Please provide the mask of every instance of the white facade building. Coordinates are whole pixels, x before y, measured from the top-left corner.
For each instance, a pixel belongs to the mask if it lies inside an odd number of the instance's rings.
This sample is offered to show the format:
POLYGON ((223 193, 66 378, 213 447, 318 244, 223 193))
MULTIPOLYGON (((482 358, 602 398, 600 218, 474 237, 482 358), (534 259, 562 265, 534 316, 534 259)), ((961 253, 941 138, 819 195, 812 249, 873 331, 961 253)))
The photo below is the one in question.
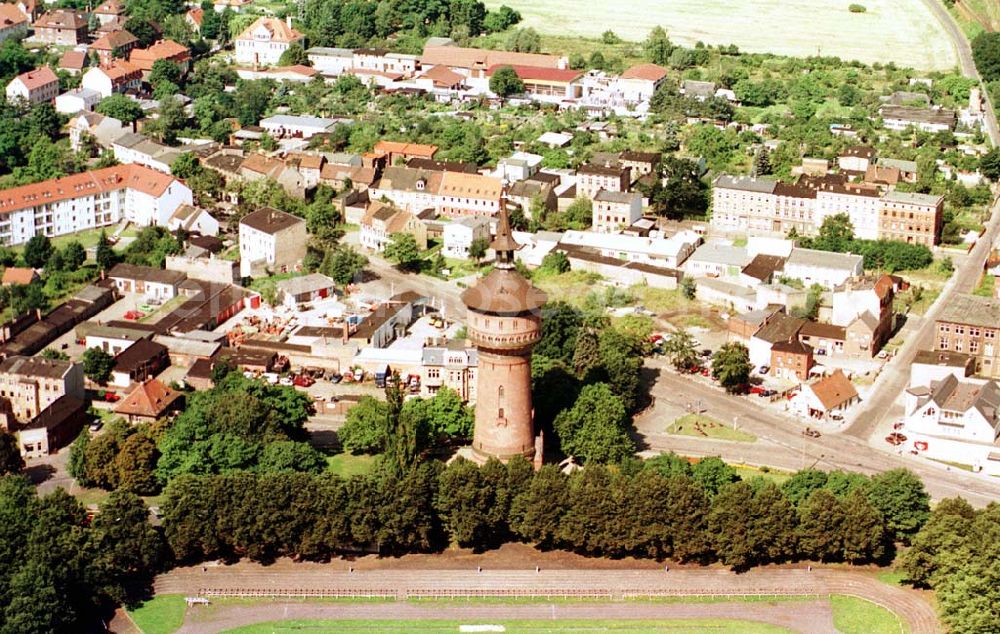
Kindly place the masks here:
POLYGON ((63 114, 71 115, 83 112, 88 112, 92 111, 102 98, 101 94, 96 91, 85 88, 78 88, 61 94, 55 97, 55 107, 57 111, 63 114))
POLYGON ((463 217, 443 225, 443 254, 447 257, 465 259, 469 257, 469 250, 473 242, 477 240, 490 240, 490 224, 488 219, 479 217, 463 217))
POLYGON ((784 265, 783 276, 800 280, 807 286, 818 284, 830 289, 843 284, 849 278, 863 275, 863 257, 859 255, 843 254, 807 249, 794 248, 784 265))
POLYGON ((52 101, 59 94, 59 79, 49 66, 43 66, 19 75, 9 82, 6 88, 6 94, 8 101, 22 100, 32 105, 52 101))
POLYGON ((305 41, 305 35, 291 27, 291 18, 284 22, 277 18, 261 17, 235 39, 235 56, 237 63, 251 65, 278 65, 281 56, 291 45, 296 43, 303 45, 305 41))

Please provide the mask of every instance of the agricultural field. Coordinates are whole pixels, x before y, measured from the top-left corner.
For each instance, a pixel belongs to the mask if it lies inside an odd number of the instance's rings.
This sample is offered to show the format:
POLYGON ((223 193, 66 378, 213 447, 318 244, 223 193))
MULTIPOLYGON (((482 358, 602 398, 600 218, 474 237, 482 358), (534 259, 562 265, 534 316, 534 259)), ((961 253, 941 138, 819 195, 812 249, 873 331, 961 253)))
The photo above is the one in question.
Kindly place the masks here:
POLYGON ((627 40, 642 41, 654 25, 664 26, 673 42, 690 46, 699 41, 714 45, 733 44, 746 51, 802 56, 821 54, 870 63, 891 61, 899 65, 925 70, 949 70, 957 65, 956 53, 942 26, 922 0, 858 0, 867 10, 863 13, 851 13, 848 0, 673 0, 669 2, 642 0, 626 3, 591 2, 583 3, 572 0, 486 0, 487 7, 493 10, 504 3, 519 11, 525 19, 520 26, 536 28, 542 34, 598 37, 608 28, 627 40))

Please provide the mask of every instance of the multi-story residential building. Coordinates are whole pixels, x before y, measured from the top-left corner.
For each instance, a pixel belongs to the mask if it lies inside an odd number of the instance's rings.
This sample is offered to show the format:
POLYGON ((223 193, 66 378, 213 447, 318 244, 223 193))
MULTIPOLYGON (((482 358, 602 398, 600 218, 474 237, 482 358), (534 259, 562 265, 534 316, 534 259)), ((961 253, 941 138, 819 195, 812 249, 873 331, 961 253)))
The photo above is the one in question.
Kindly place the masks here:
POLYGON ((10 38, 22 37, 27 34, 29 20, 27 16, 23 13, 13 4, 4 3, 0 5, 0 42, 10 38))
POLYGON ((879 222, 879 213, 881 206, 880 193, 877 188, 859 184, 830 182, 830 180, 823 179, 816 183, 816 195, 814 225, 818 229, 827 217, 845 213, 849 218, 854 229, 854 234, 856 238, 873 240, 878 238, 879 222))
POLYGON ((99 38, 91 45, 90 49, 96 53, 101 66, 109 66, 114 58, 123 59, 128 59, 130 51, 134 49, 138 43, 138 39, 132 34, 126 30, 121 30, 108 33, 106 33, 99 38))
POLYGON ((611 192, 628 192, 631 182, 631 168, 618 165, 611 165, 583 164, 577 171, 577 179, 576 184, 577 196, 593 199, 599 190, 603 190, 611 192))
POLYGON ((444 172, 414 169, 401 166, 391 166, 385 168, 380 179, 371 185, 368 197, 373 200, 378 200, 384 197, 401 209, 415 213, 419 213, 425 209, 432 208, 436 209, 438 205, 438 192, 444 172))
POLYGON ((841 171, 859 173, 865 173, 870 165, 874 164, 876 155, 875 149, 867 146, 853 146, 845 149, 838 157, 838 166, 841 171))
POLYGON ((640 179, 641 177, 655 172, 658 168, 662 159, 662 154, 658 152, 645 152, 626 150, 619 155, 620 162, 622 166, 631 168, 630 174, 633 181, 640 179))
POLYGON ((22 100, 32 105, 45 102, 51 102, 59 93, 59 79, 49 66, 43 66, 19 75, 9 82, 6 88, 7 101, 22 100))
POLYGON ((241 276, 248 277, 261 270, 268 269, 277 272, 291 271, 300 266, 305 255, 308 239, 305 220, 282 211, 271 208, 262 208, 247 215, 239 222, 239 240, 241 276))
POLYGON ((122 94, 130 90, 136 90, 141 86, 142 76, 142 71, 130 63, 125 61, 115 59, 106 67, 97 67, 89 69, 82 77, 81 84, 83 88, 93 90, 100 94, 103 99, 114 94, 122 94))
POLYGON ((394 234, 403 233, 414 235, 418 248, 425 249, 427 245, 425 225, 413 214, 383 203, 376 201, 371 203, 361 222, 359 239, 362 246, 375 251, 384 251, 394 234))
POLYGON ((772 376, 789 380, 806 381, 809 377, 809 372, 813 364, 813 351, 811 346, 800 341, 796 336, 786 341, 775 342, 771 347, 771 357, 770 364, 772 376))
POLYGON ((443 233, 443 254, 448 257, 460 259, 465 259, 469 257, 469 249, 476 240, 484 241, 488 244, 490 237, 490 223, 487 218, 479 217, 463 217, 444 224, 443 233))
POLYGON ((499 213, 502 190, 502 181, 496 177, 455 172, 444 172, 441 177, 436 206, 438 213, 450 216, 477 216, 491 218, 499 213))
MULTIPOLYGON (((747 231, 750 227, 750 218, 772 218, 775 204, 774 194, 777 181, 772 179, 737 176, 722 174, 717 177, 713 183, 712 226, 722 230, 747 231)), ((810 209, 809 217, 813 216, 810 209)))
POLYGON ((945 306, 935 322, 934 350, 939 351, 965 353, 975 357, 977 374, 992 378, 1000 377, 1000 300, 989 297, 983 297, 967 294, 956 294, 945 306))
POLYGON ((421 370, 421 396, 428 398, 432 397, 444 386, 457 392, 464 402, 476 402, 476 372, 478 365, 478 353, 474 347, 469 347, 465 341, 449 340, 444 342, 428 344, 423 348, 421 370))
POLYGON ((943 225, 943 196, 895 191, 888 191, 881 200, 879 238, 925 245, 931 247, 938 243, 943 225))
POLYGON ((837 287, 833 294, 833 312, 831 321, 834 325, 843 326, 846 330, 845 352, 849 354, 868 355, 874 356, 890 338, 894 323, 893 303, 894 297, 894 283, 888 275, 850 278, 843 285, 837 287))
POLYGON ((291 16, 284 22, 277 18, 261 17, 235 38, 235 58, 237 63, 256 65, 274 65, 278 64, 280 57, 291 45, 296 44, 304 46, 306 36, 291 26, 291 16))
POLYGON ((15 418, 22 422, 30 421, 62 396, 68 395, 81 400, 84 398, 84 377, 81 365, 69 361, 45 359, 41 357, 12 356, 0 361, 0 396, 10 402, 15 418))
POLYGON ((594 231, 601 233, 616 233, 630 226, 642 217, 642 195, 637 192, 619 192, 600 190, 594 196, 592 206, 592 226, 594 231))
POLYGON ((69 46, 74 46, 87 42, 88 32, 88 19, 84 13, 68 9, 55 9, 45 13, 37 19, 33 25, 34 33, 31 39, 37 42, 69 46))
POLYGON ((114 224, 126 220, 142 226, 163 225, 181 204, 192 204, 192 191, 176 178, 139 165, 120 165, 0 191, 0 243, 10 245, 23 244, 36 235, 57 236, 114 224))

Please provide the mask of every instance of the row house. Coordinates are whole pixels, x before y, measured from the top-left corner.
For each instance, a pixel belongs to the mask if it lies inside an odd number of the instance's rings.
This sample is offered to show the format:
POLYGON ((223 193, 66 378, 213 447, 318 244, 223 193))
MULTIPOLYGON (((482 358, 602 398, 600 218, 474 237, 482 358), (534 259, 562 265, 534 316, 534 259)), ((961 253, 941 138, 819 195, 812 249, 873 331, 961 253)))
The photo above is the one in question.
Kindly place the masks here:
POLYGON ((384 251, 394 234, 402 233, 414 236, 418 248, 422 250, 427 248, 427 237, 425 225, 413 214, 377 201, 371 203, 361 222, 359 238, 362 247, 379 252, 384 251))
POLYGON ((814 224, 818 230, 826 218, 838 214, 847 214, 854 229, 855 238, 873 240, 879 238, 879 214, 881 206, 880 192, 875 188, 861 185, 820 182, 816 192, 814 224))
POLYGON ((0 194, 0 244, 13 245, 25 243, 37 234, 53 237, 116 224, 124 220, 143 226, 164 224, 181 204, 192 204, 192 192, 184 183, 173 177, 140 165, 120 165, 3 190, 0 194))
POLYGON ((7 101, 22 100, 32 105, 49 102, 55 99, 59 93, 59 79, 49 66, 43 66, 19 75, 9 82, 6 88, 7 101))
POLYGON ((577 196, 592 199, 596 196, 597 192, 603 190, 611 192, 627 192, 631 184, 631 168, 623 166, 615 165, 584 164, 578 168, 576 186, 577 196))
POLYGON ((880 228, 879 235, 883 238, 933 247, 943 227, 943 212, 944 200, 943 196, 895 191, 890 191, 883 196, 879 218, 880 228))
POLYGON ((601 190, 593 197, 592 214, 592 225, 594 231, 602 233, 616 233, 630 226, 642 217, 642 195, 637 192, 617 192, 601 190))

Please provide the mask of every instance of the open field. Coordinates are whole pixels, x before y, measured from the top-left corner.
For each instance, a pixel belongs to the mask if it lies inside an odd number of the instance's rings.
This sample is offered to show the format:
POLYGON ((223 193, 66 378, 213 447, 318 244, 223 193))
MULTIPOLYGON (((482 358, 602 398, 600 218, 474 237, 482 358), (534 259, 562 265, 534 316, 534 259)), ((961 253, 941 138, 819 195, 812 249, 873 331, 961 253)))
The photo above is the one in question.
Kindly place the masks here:
POLYGON ((594 37, 609 29, 627 40, 642 41, 654 25, 662 25, 676 44, 692 45, 698 41, 714 44, 736 44, 741 50, 801 56, 823 54, 871 63, 892 61, 900 65, 929 70, 946 70, 957 66, 957 55, 943 28, 922 0, 861 0, 868 12, 855 14, 848 11, 849 1, 833 2, 826 0, 794 0, 783 2, 776 0, 674 0, 670 2, 643 0, 628 3, 578 2, 571 0, 486 0, 487 7, 493 10, 504 3, 519 11, 525 19, 520 26, 532 27, 542 33, 594 37))
MULTIPOLYGON (((523 632, 541 633, 612 632, 619 634, 657 634, 666 630, 678 634, 683 634, 710 631, 722 634, 764 634, 788 632, 785 628, 752 622, 723 619, 693 619, 689 620, 666 620, 625 622, 613 621, 490 621, 490 625, 502 625, 505 629, 499 630, 511 634, 523 632)), ((257 624, 229 630, 229 634, 277 634, 306 630, 317 633, 352 632, 381 633, 451 633, 459 631, 460 621, 339 621, 308 620, 304 621, 283 621, 257 624)))
POLYGON ((848 634, 898 634, 903 631, 900 621, 894 614, 884 608, 863 599, 846 596, 832 596, 830 599, 832 604, 834 624, 838 631, 848 634))

